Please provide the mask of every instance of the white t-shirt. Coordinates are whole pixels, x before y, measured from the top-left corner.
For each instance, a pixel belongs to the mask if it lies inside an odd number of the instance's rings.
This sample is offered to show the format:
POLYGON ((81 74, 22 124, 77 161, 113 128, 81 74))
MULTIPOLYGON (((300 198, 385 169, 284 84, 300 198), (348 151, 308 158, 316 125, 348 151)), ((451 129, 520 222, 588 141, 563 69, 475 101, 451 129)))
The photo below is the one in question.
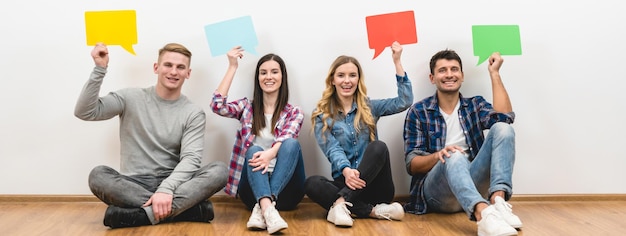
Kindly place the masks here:
MULTIPOLYGON (((261 130, 259 135, 257 135, 253 141, 253 145, 261 147, 265 150, 269 150, 274 142, 275 138, 272 131, 273 131, 272 122, 272 114, 265 114, 265 127, 261 130)), ((270 161, 268 168, 268 172, 272 172, 275 166, 276 161, 276 157, 270 161)))
POLYGON ((465 136, 459 118, 458 112, 460 105, 458 101, 455 107, 451 114, 446 114, 440 107, 440 112, 444 118, 447 128, 446 133, 446 141, 445 146, 455 145, 460 147, 464 150, 470 149, 466 142, 465 136))

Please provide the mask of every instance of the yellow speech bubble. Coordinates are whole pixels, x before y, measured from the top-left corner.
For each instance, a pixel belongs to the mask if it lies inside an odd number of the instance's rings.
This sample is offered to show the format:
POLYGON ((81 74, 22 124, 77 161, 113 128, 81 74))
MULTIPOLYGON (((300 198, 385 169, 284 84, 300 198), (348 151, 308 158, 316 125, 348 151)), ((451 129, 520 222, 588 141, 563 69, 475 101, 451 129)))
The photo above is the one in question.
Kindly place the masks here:
POLYGON ((127 51, 134 55, 136 55, 132 46, 138 42, 137 37, 136 14, 135 10, 119 10, 117 11, 91 11, 85 12, 86 37, 88 46, 92 46, 99 42, 109 45, 119 45, 127 51))

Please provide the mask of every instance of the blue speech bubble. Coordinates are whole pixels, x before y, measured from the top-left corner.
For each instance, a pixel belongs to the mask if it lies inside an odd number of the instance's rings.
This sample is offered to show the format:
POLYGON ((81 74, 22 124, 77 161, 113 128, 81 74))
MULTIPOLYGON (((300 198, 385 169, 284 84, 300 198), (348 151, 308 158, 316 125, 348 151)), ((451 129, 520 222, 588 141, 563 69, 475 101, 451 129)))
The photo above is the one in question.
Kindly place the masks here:
POLYGON ((224 55, 234 47, 237 46, 242 46, 244 50, 256 55, 257 53, 255 48, 258 44, 258 40, 256 34, 252 21, 251 16, 244 16, 242 17, 236 18, 207 25, 204 27, 207 39, 212 56, 224 55))

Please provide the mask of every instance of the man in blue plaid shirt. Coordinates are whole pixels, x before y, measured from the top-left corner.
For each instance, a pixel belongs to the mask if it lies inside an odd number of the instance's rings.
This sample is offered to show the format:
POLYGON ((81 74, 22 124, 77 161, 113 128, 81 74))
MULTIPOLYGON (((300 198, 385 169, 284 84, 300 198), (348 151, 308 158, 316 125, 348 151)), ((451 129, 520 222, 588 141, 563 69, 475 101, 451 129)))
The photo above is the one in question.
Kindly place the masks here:
POLYGON ((477 221, 478 235, 517 235, 517 229, 523 227, 520 219, 512 213, 511 205, 505 201, 512 196, 512 174, 515 157, 515 134, 511 125, 515 117, 509 97, 501 79, 499 71, 503 61, 499 53, 493 53, 488 60, 488 69, 492 84, 493 106, 481 96, 464 98, 459 91, 464 78, 461 59, 454 50, 444 50, 435 54, 430 60, 430 82, 437 87, 436 94, 419 101, 409 108, 406 116, 404 132, 406 169, 412 177, 409 203, 404 207, 407 212, 418 214, 433 212, 451 213, 465 211, 470 219, 477 221), (490 130, 485 138, 482 130, 490 130))

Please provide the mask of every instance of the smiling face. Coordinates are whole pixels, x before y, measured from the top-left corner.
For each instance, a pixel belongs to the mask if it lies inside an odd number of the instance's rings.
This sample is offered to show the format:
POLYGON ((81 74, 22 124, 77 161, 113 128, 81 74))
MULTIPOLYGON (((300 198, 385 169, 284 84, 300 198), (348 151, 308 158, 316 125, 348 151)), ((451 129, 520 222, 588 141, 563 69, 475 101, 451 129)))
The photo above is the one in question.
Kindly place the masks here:
POLYGON ((279 90, 282 84, 282 73, 280 65, 277 61, 271 60, 262 63, 259 67, 258 76, 259 84, 261 89, 264 93, 269 94, 278 93, 279 90))
POLYGON ((457 93, 459 90, 464 79, 463 73, 459 62, 455 60, 444 59, 440 59, 436 61, 432 74, 431 73, 429 77, 432 84, 436 86, 438 91, 444 93, 457 93))
POLYGON ((358 68, 354 63, 348 62, 337 67, 333 75, 333 79, 332 83, 334 86, 338 97, 342 100, 349 101, 353 101, 354 94, 357 89, 359 80, 359 72, 358 68))
POLYGON ((158 79, 157 86, 157 90, 166 91, 169 93, 180 93, 182 86, 187 78, 189 78, 191 71, 190 67, 189 69, 190 58, 180 53, 174 52, 164 52, 159 58, 158 62, 154 64, 154 73, 157 74, 158 79))

